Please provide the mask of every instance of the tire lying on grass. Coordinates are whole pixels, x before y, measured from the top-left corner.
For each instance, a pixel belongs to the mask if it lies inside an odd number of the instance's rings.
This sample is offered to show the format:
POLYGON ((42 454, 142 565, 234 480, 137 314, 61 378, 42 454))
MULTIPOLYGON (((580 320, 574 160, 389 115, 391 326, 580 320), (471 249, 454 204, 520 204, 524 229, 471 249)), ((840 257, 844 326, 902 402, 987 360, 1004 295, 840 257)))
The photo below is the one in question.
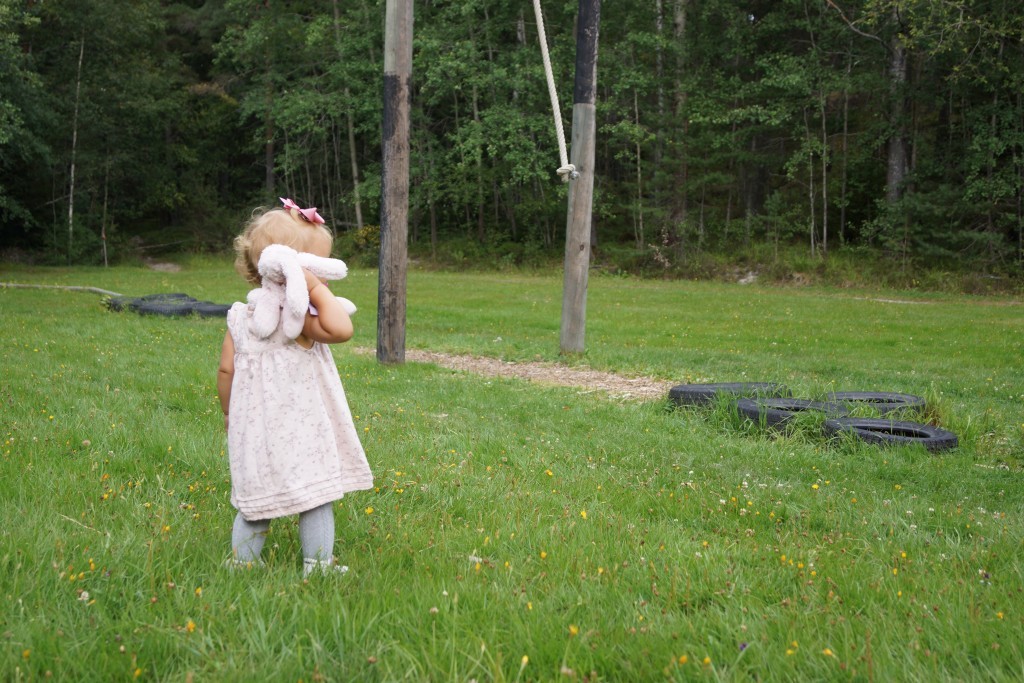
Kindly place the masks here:
POLYGON ((902 393, 846 391, 847 392, 834 392, 827 395, 827 401, 844 404, 857 404, 870 406, 878 411, 882 416, 901 410, 908 410, 923 412, 926 408, 926 402, 924 398, 915 395, 902 393))
POLYGON ((913 422, 882 419, 858 418, 838 418, 826 420, 823 427, 825 434, 830 438, 849 433, 868 443, 880 445, 894 445, 919 444, 933 452, 951 449, 958 447, 958 437, 953 433, 935 426, 913 422))
POLYGON ((799 414, 809 412, 821 412, 827 417, 843 417, 848 414, 848 410, 840 404, 802 399, 784 398, 741 398, 736 403, 736 408, 740 416, 748 418, 755 424, 775 428, 783 427, 799 414))
POLYGON ((704 405, 714 402, 718 396, 748 397, 755 396, 780 397, 791 395, 788 388, 782 384, 767 382, 748 382, 742 383, 683 384, 672 387, 669 392, 670 401, 677 406, 692 405, 704 405))
POLYGON ((185 316, 195 314, 204 317, 225 317, 230 306, 204 301, 200 301, 184 293, 167 293, 150 295, 139 297, 112 297, 105 302, 109 310, 116 311, 132 311, 144 315, 185 316))

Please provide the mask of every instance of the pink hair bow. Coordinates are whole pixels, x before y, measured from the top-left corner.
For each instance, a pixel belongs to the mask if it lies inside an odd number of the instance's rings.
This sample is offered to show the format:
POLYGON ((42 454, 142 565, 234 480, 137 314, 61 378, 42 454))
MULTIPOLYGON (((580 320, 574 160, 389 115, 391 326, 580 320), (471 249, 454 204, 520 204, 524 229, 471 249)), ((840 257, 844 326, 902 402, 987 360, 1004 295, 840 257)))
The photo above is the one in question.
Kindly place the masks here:
POLYGON ((279 198, 285 208, 290 210, 295 209, 302 217, 307 222, 317 224, 324 224, 325 220, 320 215, 315 207, 304 209, 300 208, 291 198, 279 198))

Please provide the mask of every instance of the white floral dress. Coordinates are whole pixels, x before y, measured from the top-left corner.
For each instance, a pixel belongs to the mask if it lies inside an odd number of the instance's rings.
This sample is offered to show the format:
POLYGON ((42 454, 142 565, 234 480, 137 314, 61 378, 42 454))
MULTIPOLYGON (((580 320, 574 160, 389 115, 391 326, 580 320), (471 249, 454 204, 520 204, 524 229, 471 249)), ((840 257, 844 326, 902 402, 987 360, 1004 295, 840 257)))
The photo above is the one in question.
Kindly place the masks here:
POLYGON ((282 333, 280 327, 268 338, 260 339, 250 332, 251 305, 236 302, 227 314, 227 324, 235 346, 234 371, 229 410, 228 447, 232 485, 231 502, 247 521, 270 519, 306 511, 341 498, 347 492, 372 488, 374 480, 356 431, 334 359, 327 345, 315 342, 308 350, 282 333))

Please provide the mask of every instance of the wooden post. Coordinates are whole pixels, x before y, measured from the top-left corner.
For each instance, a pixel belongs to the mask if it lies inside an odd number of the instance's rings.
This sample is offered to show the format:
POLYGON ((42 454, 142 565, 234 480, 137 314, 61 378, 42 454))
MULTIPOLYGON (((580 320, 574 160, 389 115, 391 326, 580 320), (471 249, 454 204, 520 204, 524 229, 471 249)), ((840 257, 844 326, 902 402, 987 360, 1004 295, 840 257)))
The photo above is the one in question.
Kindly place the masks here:
POLYGON ((406 290, 410 146, 409 142, 413 23, 413 0, 386 0, 382 151, 382 185, 377 339, 377 360, 382 363, 403 363, 405 359, 406 290))
POLYGON ((576 55, 573 116, 570 160, 579 174, 578 178, 570 181, 565 250, 563 295, 560 345, 562 353, 582 353, 584 349, 586 302, 590 256, 596 126, 596 73, 600 11, 600 0, 579 0, 576 43, 576 55))

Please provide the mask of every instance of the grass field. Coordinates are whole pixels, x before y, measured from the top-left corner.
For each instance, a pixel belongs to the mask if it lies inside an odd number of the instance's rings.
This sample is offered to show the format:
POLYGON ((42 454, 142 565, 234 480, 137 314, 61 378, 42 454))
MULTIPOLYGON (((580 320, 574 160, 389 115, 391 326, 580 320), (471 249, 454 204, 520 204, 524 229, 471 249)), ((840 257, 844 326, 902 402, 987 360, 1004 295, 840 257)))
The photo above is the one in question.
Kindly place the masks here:
MULTIPOLYGON (((224 323, 206 319, 171 319, 107 312, 96 295, 57 290, 0 288, 0 517, 0 600, 4 600, 0 670, 3 680, 337 681, 722 680, 1020 680, 1024 675, 1024 363, 1024 307, 1017 300, 899 292, 767 288, 596 277, 588 292, 587 353, 567 362, 679 382, 780 381, 809 399, 833 390, 902 391, 928 398, 928 419, 959 434, 961 447, 941 454, 822 441, 812 418, 783 436, 735 420, 726 407, 670 410, 666 401, 629 402, 588 391, 476 376, 416 363, 387 367, 343 344, 334 353, 376 477, 377 490, 350 495, 337 504, 337 555, 352 570, 342 579, 303 580, 295 519, 275 522, 265 550, 266 567, 244 573, 225 570, 233 513, 214 376, 224 323)), ((525 360, 558 360, 561 276, 413 273, 409 275, 408 347, 525 360)), ((245 286, 226 262, 198 259, 176 274, 129 268, 63 270, 0 266, 0 282, 93 286, 133 295, 178 291, 223 303, 244 298, 245 286)), ((358 303, 356 346, 373 347, 377 273, 363 270, 333 288, 358 303)))

